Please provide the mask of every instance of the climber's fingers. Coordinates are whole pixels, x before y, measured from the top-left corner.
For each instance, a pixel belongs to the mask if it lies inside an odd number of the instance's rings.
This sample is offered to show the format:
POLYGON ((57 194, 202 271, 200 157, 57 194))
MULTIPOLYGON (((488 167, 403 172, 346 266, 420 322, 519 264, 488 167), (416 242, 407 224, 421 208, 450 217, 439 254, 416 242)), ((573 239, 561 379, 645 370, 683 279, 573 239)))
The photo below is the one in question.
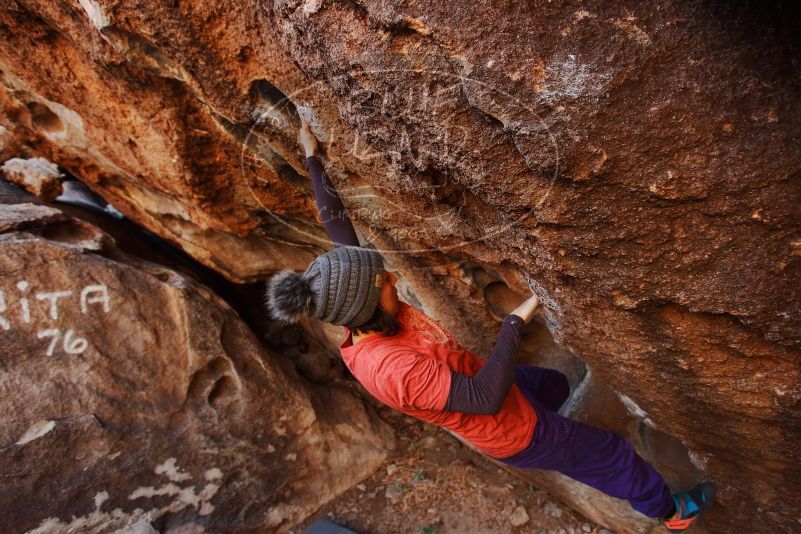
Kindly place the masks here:
POLYGON ((317 154, 319 150, 319 144, 307 121, 301 119, 301 127, 299 133, 299 143, 303 146, 306 156, 307 157, 312 156, 317 154))
POLYGON ((522 303, 514 310, 511 312, 521 318, 526 323, 530 322, 533 317, 536 310, 539 304, 539 301, 536 295, 532 295, 532 296, 522 303))

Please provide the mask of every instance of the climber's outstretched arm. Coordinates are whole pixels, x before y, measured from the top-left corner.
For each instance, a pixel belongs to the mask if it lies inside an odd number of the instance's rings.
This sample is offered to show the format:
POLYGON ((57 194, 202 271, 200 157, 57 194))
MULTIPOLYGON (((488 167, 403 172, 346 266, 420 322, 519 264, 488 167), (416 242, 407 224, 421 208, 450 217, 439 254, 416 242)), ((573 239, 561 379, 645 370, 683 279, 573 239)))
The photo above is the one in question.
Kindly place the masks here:
POLYGON ((339 195, 330 179, 326 174, 319 156, 319 143, 311 131, 307 122, 302 121, 299 138, 306 155, 305 165, 310 176, 320 220, 324 226, 332 242, 337 246, 349 245, 354 246, 360 246, 355 230, 339 195))
POLYGON ((514 374, 520 339, 520 330, 523 325, 531 320, 538 304, 537 296, 532 296, 505 318, 492 352, 484 366, 472 378, 451 370, 451 386, 444 410, 478 414, 495 414, 499 412, 514 380, 514 374))

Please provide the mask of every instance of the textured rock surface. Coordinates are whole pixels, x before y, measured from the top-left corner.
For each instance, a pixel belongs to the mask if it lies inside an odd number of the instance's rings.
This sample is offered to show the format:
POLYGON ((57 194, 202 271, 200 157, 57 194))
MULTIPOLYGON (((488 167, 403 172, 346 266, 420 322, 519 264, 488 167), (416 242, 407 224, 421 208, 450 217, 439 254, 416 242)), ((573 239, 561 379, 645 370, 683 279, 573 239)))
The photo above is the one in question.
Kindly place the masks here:
POLYGON ((26 160, 18 158, 12 158, 5 162, 0 169, 7 180, 20 186, 42 200, 52 201, 62 193, 61 181, 63 177, 56 165, 43 158, 33 158, 26 160))
POLYGON ((308 387, 282 359, 267 354, 234 311, 207 289, 170 270, 124 256, 98 228, 71 218, 58 210, 12 199, 5 193, 0 211, 0 334, 4 351, 0 379, 0 478, 0 532, 111 532, 138 524, 145 531, 220 532, 283 531, 375 470, 393 443, 392 431, 346 389, 308 387))
MULTIPOLYGON (((393 260, 415 300, 472 348, 488 350, 501 297, 486 300, 487 277, 521 295, 532 287, 545 303, 544 323, 580 387, 574 406, 607 403, 585 412, 589 419, 621 429, 656 457, 661 447, 676 448, 719 486, 719 505, 705 525, 712 531, 798 529, 799 494, 799 342, 801 338, 801 168, 797 10, 777 2, 768 6, 642 2, 635 5, 483 2, 475 5, 367 0, 191 3, 24 0, 0 7, 0 136, 3 156, 45 156, 84 180, 127 215, 234 280, 254 280, 282 266, 301 268, 327 244, 315 219, 294 137, 300 112, 325 142, 330 170, 364 236, 393 260)), ((600 507, 595 519, 615 528, 617 511, 600 507)), ((625 528, 634 532, 652 527, 632 516, 625 528)), ((681 467, 683 484, 696 475, 681 467)))

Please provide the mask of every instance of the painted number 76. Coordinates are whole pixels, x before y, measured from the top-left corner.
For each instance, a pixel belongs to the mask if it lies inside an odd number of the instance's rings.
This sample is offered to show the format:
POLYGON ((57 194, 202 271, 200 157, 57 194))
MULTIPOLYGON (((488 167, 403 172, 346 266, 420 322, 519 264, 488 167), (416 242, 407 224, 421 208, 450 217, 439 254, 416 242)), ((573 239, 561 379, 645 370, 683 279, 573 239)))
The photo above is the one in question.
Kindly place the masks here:
MULTIPOLYGON (((74 331, 70 329, 64 333, 62 346, 64 351, 68 354, 79 354, 84 352, 88 346, 87 340, 79 337, 74 337, 74 331)), ((46 329, 38 332, 36 336, 40 339, 47 337, 52 337, 46 353, 47 356, 52 356, 57 346, 61 333, 60 329, 46 329)))

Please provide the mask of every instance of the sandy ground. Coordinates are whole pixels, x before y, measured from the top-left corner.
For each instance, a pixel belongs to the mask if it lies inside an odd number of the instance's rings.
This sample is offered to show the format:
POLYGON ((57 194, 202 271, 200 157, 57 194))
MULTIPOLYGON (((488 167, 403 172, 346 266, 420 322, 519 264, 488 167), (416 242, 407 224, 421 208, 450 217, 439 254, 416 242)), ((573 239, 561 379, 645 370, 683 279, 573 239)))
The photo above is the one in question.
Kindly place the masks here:
POLYGON ((570 534, 587 533, 610 534, 607 530, 585 519, 552 496, 514 477, 463 445, 446 431, 431 425, 426 425, 386 408, 379 408, 380 415, 398 430, 399 446, 378 472, 341 496, 325 505, 292 532, 299 534, 319 517, 325 517, 360 534, 410 533, 415 534, 470 533, 549 533, 570 534))

